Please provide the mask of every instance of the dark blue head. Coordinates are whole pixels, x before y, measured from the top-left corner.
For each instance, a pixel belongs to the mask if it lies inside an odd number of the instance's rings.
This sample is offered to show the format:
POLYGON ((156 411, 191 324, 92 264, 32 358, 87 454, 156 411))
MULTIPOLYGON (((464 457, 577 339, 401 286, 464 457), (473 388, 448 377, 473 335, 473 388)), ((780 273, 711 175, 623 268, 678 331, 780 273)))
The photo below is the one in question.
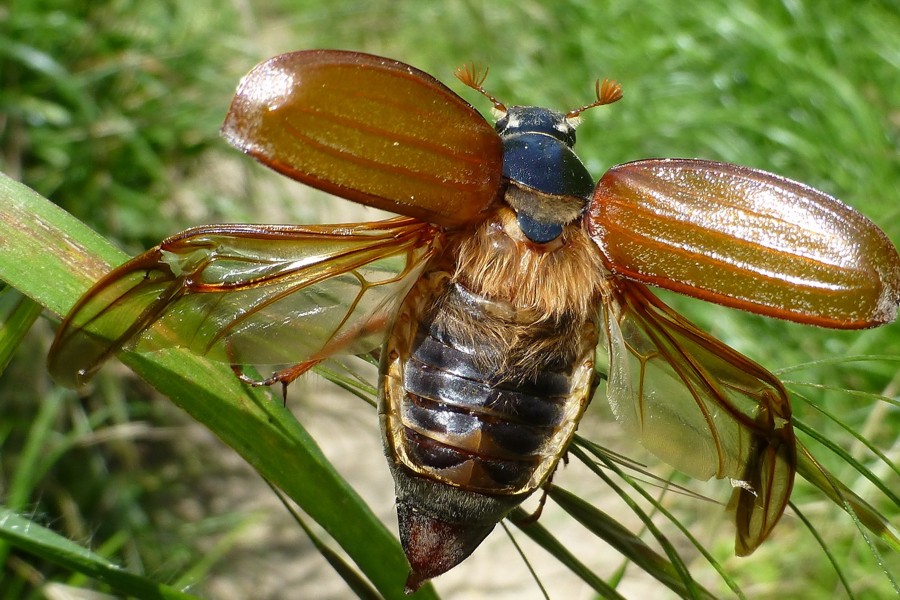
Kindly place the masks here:
POLYGON ((594 180, 573 150, 576 139, 575 125, 580 114, 593 107, 614 102, 621 98, 621 87, 613 81, 596 82, 596 101, 567 113, 563 113, 540 107, 507 106, 485 91, 482 85, 488 71, 472 64, 458 70, 456 74, 461 81, 486 96, 502 115, 494 126, 504 144, 503 175, 508 183, 505 200, 516 213, 518 225, 526 237, 536 243, 549 243, 561 235, 565 225, 581 217, 588 205, 594 189, 594 180))
POLYGON ((562 235, 564 225, 580 217, 586 207, 594 188, 594 180, 572 148, 575 142, 575 130, 564 114, 544 108, 515 106, 509 108, 495 126, 502 140, 504 150, 503 173, 509 184, 506 200, 517 213, 519 225, 526 237, 536 243, 547 243, 562 235))

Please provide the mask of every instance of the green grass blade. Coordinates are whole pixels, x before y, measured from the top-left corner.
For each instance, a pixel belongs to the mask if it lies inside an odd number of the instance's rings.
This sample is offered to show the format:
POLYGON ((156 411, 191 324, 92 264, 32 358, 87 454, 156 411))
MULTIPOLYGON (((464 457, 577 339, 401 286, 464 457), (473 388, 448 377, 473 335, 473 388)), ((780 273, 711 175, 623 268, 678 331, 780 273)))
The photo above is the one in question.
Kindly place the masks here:
POLYGON ((374 409, 377 405, 377 391, 375 387, 369 383, 360 379, 357 375, 342 365, 346 372, 340 372, 324 364, 320 364, 312 368, 312 370, 327 380, 367 403, 374 409))
POLYGON ((795 515, 798 517, 817 542, 830 563, 849 599, 854 600, 855 598, 854 594, 842 567, 841 568, 840 562, 820 534, 817 528, 795 504, 791 501, 790 506, 795 515))
MULTIPOLYGON (((27 437, 27 442, 19 457, 19 463, 9 479, 5 500, 7 507, 13 511, 23 510, 35 487, 36 483, 57 460, 60 449, 48 452, 47 448, 54 446, 48 443, 48 436, 52 435, 52 428, 58 416, 61 404, 61 395, 57 393, 48 395, 40 407, 35 419, 31 422, 27 437)), ((5 564, 11 548, 8 542, 0 542, 0 564, 5 564)))
POLYGON ((189 600, 196 597, 138 575, 128 572, 104 558, 5 507, 0 507, 0 537, 10 544, 58 565, 89 576, 108 585, 124 595, 150 600, 189 600))
MULTIPOLYGON (((391 598, 401 598, 408 566, 398 542, 324 457, 316 444, 280 401, 265 390, 248 388, 236 379, 228 366, 206 360, 181 349, 171 349, 149 355, 122 354, 122 361, 243 456, 261 475, 282 489, 339 543, 382 595, 391 598)), ((32 191, 4 176, 0 176, 0 278, 54 313, 63 315, 83 292, 113 264, 121 263, 126 257, 78 221, 32 191)), ((420 597, 435 597, 428 585, 419 591, 420 597)))
MULTIPOLYGON (((634 562, 637 566, 683 597, 711 599, 715 597, 690 578, 684 565, 677 566, 653 550, 644 542, 613 519, 595 507, 574 495, 556 486, 551 486, 549 492, 551 498, 590 531, 614 547, 627 558, 634 562)), ((573 446, 573 453, 582 451, 578 448, 573 446)), ((653 534, 659 539, 662 535, 658 533, 653 534)), ((648 524, 652 531, 654 526, 648 524)))
POLYGON ((837 392, 849 398, 856 398, 868 401, 877 400, 891 405, 900 409, 900 400, 868 391, 848 389, 840 386, 831 385, 827 385, 789 380, 781 381, 790 388, 803 387, 821 391, 837 392))
POLYGON ((507 538, 510 542, 518 555, 522 560, 530 575, 540 592, 542 597, 546 600, 550 600, 549 594, 544 584, 535 570, 533 563, 528 558, 521 546, 512 534, 506 522, 501 520, 500 524, 507 538))
POLYGON ((357 598, 364 600, 379 600, 380 596, 358 573, 336 552, 329 547, 307 524, 302 516, 278 488, 270 484, 271 488, 299 526, 313 543, 317 550, 328 562, 347 584, 357 598))
POLYGON ((23 296, 15 289, 0 284, 0 374, 2 374, 26 333, 30 330, 31 326, 40 314, 42 309, 40 305, 23 296))
POLYGON ((0 173, 0 278, 39 304, 58 315, 63 315, 88 288, 114 265, 124 262, 128 257, 90 229, 33 191, 0 173))
MULTIPOLYGON (((826 435, 794 417, 794 425, 797 430, 801 431, 824 446, 868 480, 878 489, 896 506, 900 506, 900 498, 894 491, 889 488, 885 482, 838 444, 826 435)), ((895 471, 897 465, 893 465, 884 453, 879 451, 862 436, 851 428, 845 427, 853 436, 895 471)), ((843 422, 837 421, 836 422, 843 426, 843 422)))
POLYGON ((824 492, 853 519, 874 560, 896 595, 900 596, 900 585, 879 551, 869 533, 873 533, 895 550, 900 550, 900 546, 896 530, 880 513, 833 476, 829 471, 811 457, 807 449, 801 445, 799 447, 797 472, 824 492))
POLYGON ((892 524, 876 509, 838 480, 813 458, 807 449, 798 443, 798 456, 797 473, 820 490, 833 502, 847 512, 864 527, 890 546, 896 551, 900 551, 900 537, 892 524))
POLYGON ((529 519, 529 514, 519 506, 510 515, 510 521, 531 539, 553 555, 555 559, 568 568, 586 583, 603 598, 611 600, 625 600, 618 592, 601 579, 573 554, 556 538, 544 527, 539 523, 529 519))
MULTIPOLYGON (((631 460, 623 458, 580 436, 575 436, 579 451, 572 454, 577 457, 619 494, 630 505, 635 506, 629 495, 617 486, 601 469, 601 465, 630 485, 637 493, 654 506, 656 510, 677 527, 696 549, 717 572, 725 583, 735 594, 738 598, 745 599, 745 595, 737 583, 707 549, 689 530, 683 523, 655 498, 645 490, 643 486, 620 467, 619 463, 646 475, 650 475, 631 460), (582 453, 582 449, 597 458, 599 465, 582 453)), ((677 569, 681 579, 685 579, 681 572, 688 569, 676 554, 677 561, 673 562, 672 567, 677 569)), ((648 530, 655 533, 656 529, 646 516, 642 516, 648 530)), ((682 494, 694 495, 690 490, 676 486, 682 494)), ((670 557, 674 554, 674 549, 668 546, 667 551, 670 557)), ((698 500, 706 500, 703 496, 695 495, 698 500)), ((663 573, 659 574, 668 577, 673 573, 663 573)), ((708 594, 706 590, 701 591, 708 594)))
MULTIPOLYGON (((837 415, 818 404, 810 401, 806 396, 795 392, 794 396, 800 398, 811 408, 824 416, 856 439, 859 444, 870 452, 880 460, 884 466, 900 477, 900 464, 895 463, 887 454, 870 441, 866 435, 837 415)), ((895 505, 900 506, 900 497, 889 490, 879 481, 873 483, 892 499, 895 505)), ((814 437, 811 431, 806 432, 817 439, 824 437, 820 434, 814 437)), ((872 398, 880 400, 883 396, 872 394, 872 398)), ((884 407, 875 407, 879 411, 884 410, 884 407)), ((828 444, 822 443, 827 446, 833 446, 833 441, 828 444)), ((807 429, 812 429, 807 426, 803 425, 807 429)), ((873 413, 873 417, 878 417, 873 413)))

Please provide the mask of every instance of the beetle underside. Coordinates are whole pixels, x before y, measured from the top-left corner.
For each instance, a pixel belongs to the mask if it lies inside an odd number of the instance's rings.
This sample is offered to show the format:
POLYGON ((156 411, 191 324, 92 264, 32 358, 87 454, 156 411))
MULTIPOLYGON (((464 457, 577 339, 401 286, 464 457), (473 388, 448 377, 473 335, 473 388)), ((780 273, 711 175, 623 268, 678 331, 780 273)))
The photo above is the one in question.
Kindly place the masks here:
POLYGON ((560 277, 560 271, 590 270, 590 243, 579 226, 568 227, 560 243, 541 245, 509 236, 504 229, 518 227, 509 209, 503 207, 464 243, 449 244, 444 258, 439 258, 414 287, 401 308, 383 353, 381 413, 384 424, 386 450, 395 480, 401 538, 412 568, 407 589, 414 590, 425 580, 445 572, 469 555, 491 531, 497 522, 547 480, 570 441, 592 391, 594 351, 597 341, 593 314, 581 308, 597 304, 591 297, 600 287, 573 273, 560 277), (571 282, 547 294, 540 282, 549 280, 571 282))

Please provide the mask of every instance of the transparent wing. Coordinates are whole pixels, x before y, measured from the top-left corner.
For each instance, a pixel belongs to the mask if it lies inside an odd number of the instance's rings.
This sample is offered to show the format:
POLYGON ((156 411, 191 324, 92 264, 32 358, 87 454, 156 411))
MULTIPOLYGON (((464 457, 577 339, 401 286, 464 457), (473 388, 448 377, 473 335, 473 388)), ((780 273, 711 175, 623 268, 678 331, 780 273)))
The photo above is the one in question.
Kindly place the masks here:
POLYGON ((737 528, 736 550, 739 555, 749 554, 765 539, 782 514, 790 496, 796 464, 796 455, 789 400, 781 383, 765 369, 701 331, 656 298, 643 284, 610 278, 608 293, 604 295, 604 323, 609 352, 607 394, 616 419, 652 452, 678 470, 702 480, 712 477, 731 479, 735 487, 730 508, 734 511, 737 528))
POLYGON ((144 352, 178 345, 214 359, 234 364, 291 364, 339 353, 361 353, 376 347, 395 309, 431 255, 441 236, 432 226, 405 217, 374 223, 324 226, 219 225, 191 229, 173 237, 109 273, 81 298, 61 325, 49 357, 49 369, 61 384, 78 385, 91 376, 107 358, 124 348, 144 352))
POLYGON ((613 167, 599 180, 587 218, 588 227, 610 270, 628 278, 708 300, 766 315, 822 326, 845 328, 869 327, 894 320, 900 300, 900 258, 893 244, 881 230, 866 217, 832 197, 800 183, 761 171, 713 161, 677 159, 641 160, 613 167))

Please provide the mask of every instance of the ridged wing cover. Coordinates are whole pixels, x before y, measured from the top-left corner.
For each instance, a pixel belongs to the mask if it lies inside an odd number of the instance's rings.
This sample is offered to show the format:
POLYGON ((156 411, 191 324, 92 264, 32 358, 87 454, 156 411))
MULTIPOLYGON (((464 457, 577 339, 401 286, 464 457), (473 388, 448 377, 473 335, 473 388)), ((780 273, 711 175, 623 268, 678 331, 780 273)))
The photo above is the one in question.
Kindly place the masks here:
POLYGON ((771 316, 817 325, 841 328, 869 327, 894 320, 900 295, 900 257, 890 240, 868 218, 832 197, 800 183, 754 169, 702 160, 663 159, 638 161, 611 168, 596 187, 588 224, 610 270, 625 277, 719 303, 771 316))
POLYGON ((496 197, 501 181, 502 148, 499 136, 476 110, 432 76, 399 62, 362 53, 315 49, 279 55, 255 67, 241 82, 221 132, 230 143, 270 167, 308 185, 357 202, 450 228, 477 220, 496 197))

